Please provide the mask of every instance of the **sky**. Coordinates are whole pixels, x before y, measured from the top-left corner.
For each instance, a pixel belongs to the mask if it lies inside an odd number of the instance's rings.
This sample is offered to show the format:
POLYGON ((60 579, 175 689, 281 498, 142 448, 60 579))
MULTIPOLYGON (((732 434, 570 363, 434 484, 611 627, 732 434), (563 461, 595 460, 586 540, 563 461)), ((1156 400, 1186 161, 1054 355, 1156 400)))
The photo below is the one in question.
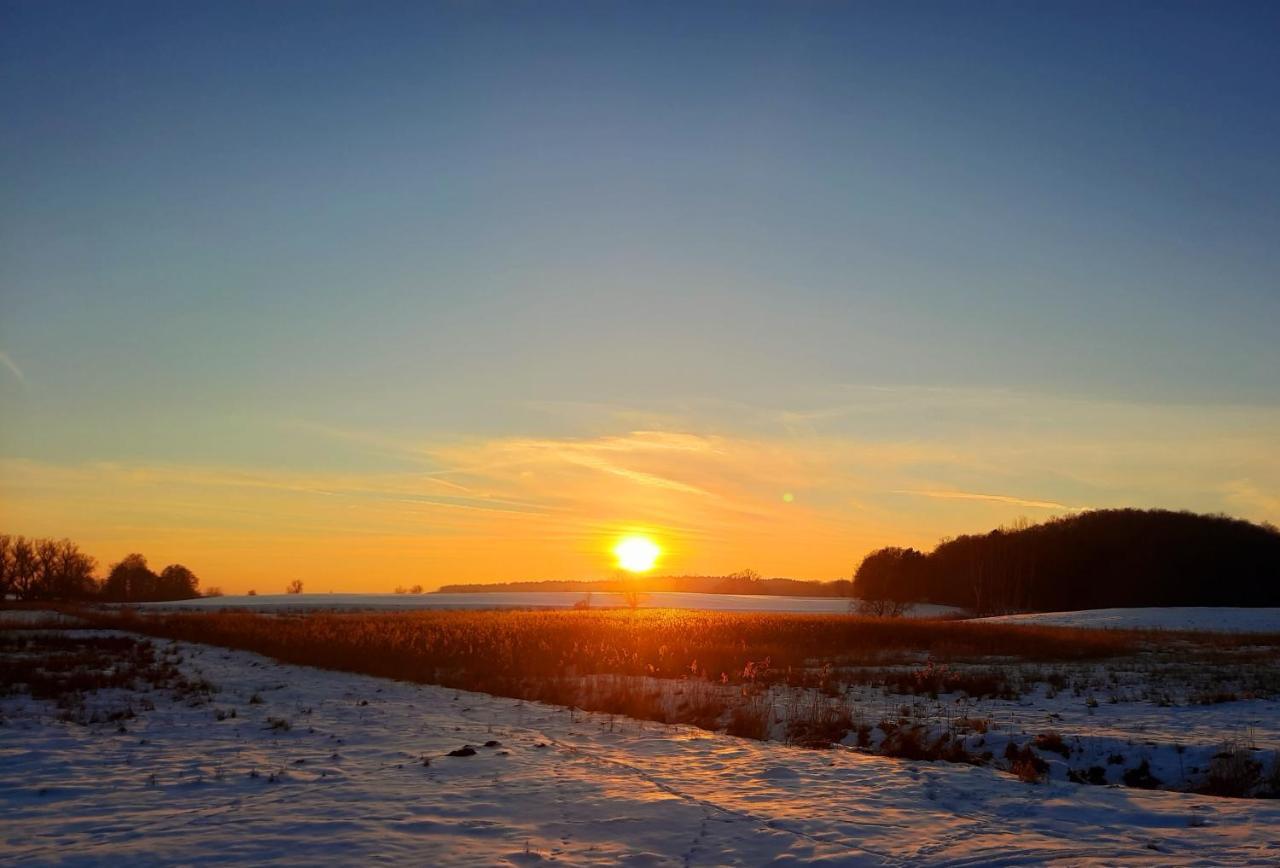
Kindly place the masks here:
POLYGON ((206 586, 277 593, 294 577, 314 591, 386 591, 397 585, 609 576, 618 535, 645 532, 664 547, 658 572, 847 578, 867 551, 1109 506, 1164 507, 1280 521, 1280 5, 1272 3, 430 3, 0 3, 0 530, 75 539, 105 567, 132 551, 193 568, 206 586))

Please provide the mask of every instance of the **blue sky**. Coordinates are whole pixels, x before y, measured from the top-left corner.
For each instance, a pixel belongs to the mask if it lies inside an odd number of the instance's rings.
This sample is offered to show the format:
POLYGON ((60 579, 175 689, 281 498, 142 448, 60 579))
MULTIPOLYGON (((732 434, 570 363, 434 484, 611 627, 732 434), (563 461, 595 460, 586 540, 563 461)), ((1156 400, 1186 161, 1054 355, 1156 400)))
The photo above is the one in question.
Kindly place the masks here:
MULTIPOLYGON (((0 462, 14 531, 81 535, 102 547, 160 545, 180 525, 183 544, 216 547, 206 531, 231 513, 113 517, 119 502, 88 494, 107 466, 175 472, 341 474, 462 473, 440 456, 512 442, 598 443, 640 431, 722 438, 805 455, 818 437, 830 456, 846 445, 995 444, 1018 432, 1040 446, 1127 455, 1128 444, 1167 444, 1168 461, 1149 476, 1069 478, 1075 459, 1019 453, 1017 473, 999 478, 967 452, 870 484, 858 469, 833 470, 819 506, 850 540, 846 561, 899 533, 913 541, 1005 520, 987 501, 947 500, 945 515, 894 502, 894 491, 946 489, 1073 505, 1157 505, 1231 511, 1275 521, 1280 401, 1280 7, 1270 3, 970 4, 341 3, 91 4, 5 2, 0 8, 0 353, 0 462), (56 499, 49 492, 58 473, 83 475, 56 499), (888 511, 871 520, 850 502, 888 511)), ((419 518, 396 525, 397 539, 445 539, 455 528, 419 518)), ((321 533, 305 507, 283 506, 261 522, 299 520, 300 534, 321 533)), ((159 488, 120 495, 136 510, 171 493, 159 488)), ((696 536, 686 510, 658 530, 696 536)), ((550 558, 543 572, 591 567, 550 558)), ((719 568, 689 546, 689 567, 719 568)), ((442 575, 455 555, 423 556, 442 575)), ((781 554, 768 569, 792 571, 781 554)))

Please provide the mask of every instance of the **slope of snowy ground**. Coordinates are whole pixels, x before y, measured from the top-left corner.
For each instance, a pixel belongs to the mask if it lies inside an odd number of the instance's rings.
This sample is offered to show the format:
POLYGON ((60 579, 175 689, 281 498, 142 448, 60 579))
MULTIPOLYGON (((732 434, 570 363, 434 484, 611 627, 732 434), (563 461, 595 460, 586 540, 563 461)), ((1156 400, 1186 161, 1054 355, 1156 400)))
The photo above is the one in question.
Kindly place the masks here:
MULTIPOLYGON (((179 608, 196 610, 226 608, 313 610, 444 609, 548 608, 571 608, 585 598, 582 592, 504 592, 498 593, 424 594, 325 594, 228 596, 182 601, 142 604, 146 608, 179 608)), ((671 608, 719 611, 813 613, 818 614, 844 614, 849 612, 850 599, 835 597, 799 597, 668 592, 653 592, 642 595, 640 606, 648 608, 671 608)), ((592 593, 590 601, 592 607, 606 608, 626 606, 623 595, 615 593, 592 593)), ((918 617, 931 617, 960 612, 955 607, 927 605, 916 606, 911 615, 918 617)))
POLYGON ((183 668, 221 686, 210 704, 102 690, 91 702, 139 709, 123 730, 58 722, 53 704, 19 696, 0 698, 0 858, 17 864, 221 862, 475 864, 823 864, 1031 865, 1057 860, 1070 864, 1276 864, 1280 857, 1280 804, 1066 784, 1028 785, 986 767, 903 762, 844 751, 811 751, 475 694, 284 665, 248 653, 182 644, 183 668), (466 743, 475 747, 474 756, 448 756, 466 743))
POLYGON ((0 609, 0 629, 39 626, 43 627, 59 625, 70 626, 84 624, 82 619, 50 610, 36 609, 0 609))
POLYGON ((1046 613, 1034 613, 993 617, 982 620, 1012 623, 1043 624, 1087 628, 1152 628, 1178 630, 1239 632, 1280 632, 1280 608, 1198 607, 1150 607, 1146 608, 1116 608, 1046 613))

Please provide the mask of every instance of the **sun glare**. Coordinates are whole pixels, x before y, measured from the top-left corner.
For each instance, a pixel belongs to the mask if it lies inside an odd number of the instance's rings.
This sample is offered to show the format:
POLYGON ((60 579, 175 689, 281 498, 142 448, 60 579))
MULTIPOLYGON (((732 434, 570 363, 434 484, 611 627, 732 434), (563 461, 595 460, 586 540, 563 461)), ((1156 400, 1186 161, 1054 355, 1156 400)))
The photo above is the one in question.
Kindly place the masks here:
POLYGON ((660 547, 647 537, 635 535, 622 538, 615 546, 613 552, 617 559, 618 564, 622 569, 636 573, 648 571, 654 564, 661 552, 660 547))

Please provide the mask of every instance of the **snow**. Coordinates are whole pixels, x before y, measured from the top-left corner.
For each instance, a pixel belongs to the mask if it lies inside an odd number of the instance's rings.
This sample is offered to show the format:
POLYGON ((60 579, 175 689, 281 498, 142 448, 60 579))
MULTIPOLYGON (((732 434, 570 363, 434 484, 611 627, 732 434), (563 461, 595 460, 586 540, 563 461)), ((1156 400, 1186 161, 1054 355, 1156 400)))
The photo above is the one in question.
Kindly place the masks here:
POLYGON ((1139 628, 1231 632, 1280 632, 1280 608, 1200 607, 1150 607, 1146 608, 1113 608, 1063 612, 1022 614, 992 617, 983 620, 1008 623, 1041 624, 1087 628, 1139 628))
POLYGON ((51 610, 27 609, 0 609, 0 629, 10 627, 54 626, 56 625, 71 626, 85 623, 82 619, 51 610))
MULTIPOLYGON (((1280 857, 1280 803, 1066 784, 1027 785, 991 768, 905 762, 846 751, 813 751, 458 691, 279 664, 248 653, 184 644, 182 667, 221 686, 210 704, 192 705, 153 694, 154 710, 140 710, 126 731, 58 722, 53 704, 19 696, 0 698, 0 860, 16 863, 165 864, 180 862, 347 864, 375 861, 435 865, 539 863, 660 865, 863 864, 1030 865, 1056 860, 1072 864, 1276 864, 1280 857), (288 718, 289 731, 268 729, 267 717, 288 718), (474 757, 446 756, 466 743, 477 747, 474 757)), ((94 702, 133 702, 138 696, 97 695, 94 702)))
MULTIPOLYGON (((265 610, 493 609, 506 608, 571 608, 584 598, 584 593, 576 592, 518 592, 434 594, 323 594, 227 596, 168 602, 143 604, 145 608, 192 609, 243 608, 265 610)), ((669 592, 643 593, 640 605, 647 608, 670 608, 721 611, 845 614, 849 611, 850 599, 837 597, 800 597, 669 592)), ((623 607, 627 604, 622 594, 596 592, 591 595, 590 606, 597 608, 623 607)), ((932 617, 960 612, 955 607, 927 605, 916 606, 911 615, 918 617, 932 617)))

